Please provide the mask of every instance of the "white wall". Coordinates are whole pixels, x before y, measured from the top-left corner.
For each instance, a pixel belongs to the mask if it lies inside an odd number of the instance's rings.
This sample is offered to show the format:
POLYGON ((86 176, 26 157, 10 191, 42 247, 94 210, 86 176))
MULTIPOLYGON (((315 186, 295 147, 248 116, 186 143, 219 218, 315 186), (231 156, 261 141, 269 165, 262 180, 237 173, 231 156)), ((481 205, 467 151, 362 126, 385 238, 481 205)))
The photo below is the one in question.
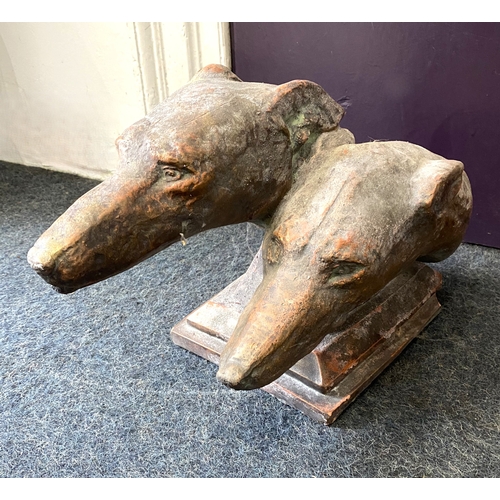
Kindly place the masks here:
POLYGON ((114 141, 123 130, 146 114, 152 107, 188 81, 195 72, 205 64, 216 63, 230 64, 228 27, 226 23, 0 23, 0 160, 27 165, 40 166, 101 179, 107 176, 116 167, 117 159, 114 141))

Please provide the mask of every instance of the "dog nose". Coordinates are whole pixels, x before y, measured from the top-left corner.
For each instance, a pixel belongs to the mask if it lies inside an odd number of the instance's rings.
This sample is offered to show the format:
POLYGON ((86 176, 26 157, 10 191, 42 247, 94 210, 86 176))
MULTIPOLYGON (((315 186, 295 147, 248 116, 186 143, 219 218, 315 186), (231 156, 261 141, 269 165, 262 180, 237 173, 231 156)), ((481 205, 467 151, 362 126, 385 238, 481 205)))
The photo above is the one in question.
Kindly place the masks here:
POLYGON ((55 262, 49 254, 42 249, 42 251, 36 247, 32 247, 29 251, 27 257, 28 262, 34 271, 43 276, 48 276, 52 274, 54 270, 55 266, 55 262))
POLYGON ((216 376, 219 381, 228 387, 239 390, 248 390, 253 389, 256 387, 252 384, 253 380, 249 374, 249 369, 239 360, 232 359, 220 365, 216 376))

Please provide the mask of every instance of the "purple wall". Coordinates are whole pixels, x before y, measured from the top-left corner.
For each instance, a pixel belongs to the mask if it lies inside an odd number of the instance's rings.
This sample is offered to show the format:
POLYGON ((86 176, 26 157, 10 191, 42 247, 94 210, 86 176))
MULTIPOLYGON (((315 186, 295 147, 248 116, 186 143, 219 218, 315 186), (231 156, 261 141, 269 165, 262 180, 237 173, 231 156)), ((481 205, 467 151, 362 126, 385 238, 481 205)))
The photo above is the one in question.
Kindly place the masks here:
POLYGON ((474 199, 473 217, 466 237, 467 241, 500 248, 500 23, 232 23, 233 70, 242 80, 281 83, 295 79, 307 79, 318 83, 335 99, 349 107, 341 125, 353 131, 358 143, 373 140, 405 140, 421 145, 442 156, 463 161, 472 184, 474 199))

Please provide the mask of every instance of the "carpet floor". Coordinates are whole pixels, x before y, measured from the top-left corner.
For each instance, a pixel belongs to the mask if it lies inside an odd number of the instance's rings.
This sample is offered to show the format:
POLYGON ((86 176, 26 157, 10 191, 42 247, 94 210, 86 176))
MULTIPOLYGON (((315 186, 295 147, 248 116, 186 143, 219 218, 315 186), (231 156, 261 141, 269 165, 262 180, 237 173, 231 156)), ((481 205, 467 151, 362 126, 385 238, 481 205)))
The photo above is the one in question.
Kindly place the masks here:
POLYGON ((499 477, 500 465, 500 250, 465 244, 450 258, 434 266, 443 273, 444 285, 438 295, 443 307, 441 313, 405 350, 398 359, 373 382, 331 427, 322 426, 262 391, 236 392, 215 381, 216 366, 173 344, 168 333, 173 325, 244 272, 260 244, 262 232, 250 224, 221 228, 190 238, 186 246, 177 244, 124 273, 69 295, 59 295, 30 269, 25 255, 39 235, 77 198, 98 182, 65 174, 0 162, 0 477, 499 477))

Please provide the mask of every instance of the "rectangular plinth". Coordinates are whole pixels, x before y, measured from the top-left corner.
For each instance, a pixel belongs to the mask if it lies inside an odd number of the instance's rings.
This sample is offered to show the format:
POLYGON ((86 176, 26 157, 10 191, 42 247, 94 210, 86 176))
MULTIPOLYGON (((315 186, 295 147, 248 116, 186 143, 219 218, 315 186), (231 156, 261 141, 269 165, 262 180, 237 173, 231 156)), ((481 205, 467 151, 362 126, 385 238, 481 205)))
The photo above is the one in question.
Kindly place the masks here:
MULTIPOLYGON (((346 406, 370 383, 439 312, 440 306, 435 294, 441 285, 441 275, 424 264, 416 263, 402 272, 383 289, 351 314, 342 331, 327 335, 317 347, 278 379, 262 389, 315 419, 328 424, 332 423, 346 406)), ((220 354, 236 325, 240 315, 262 279, 262 261, 259 253, 246 273, 173 327, 171 335, 174 342, 218 365, 220 354)))

